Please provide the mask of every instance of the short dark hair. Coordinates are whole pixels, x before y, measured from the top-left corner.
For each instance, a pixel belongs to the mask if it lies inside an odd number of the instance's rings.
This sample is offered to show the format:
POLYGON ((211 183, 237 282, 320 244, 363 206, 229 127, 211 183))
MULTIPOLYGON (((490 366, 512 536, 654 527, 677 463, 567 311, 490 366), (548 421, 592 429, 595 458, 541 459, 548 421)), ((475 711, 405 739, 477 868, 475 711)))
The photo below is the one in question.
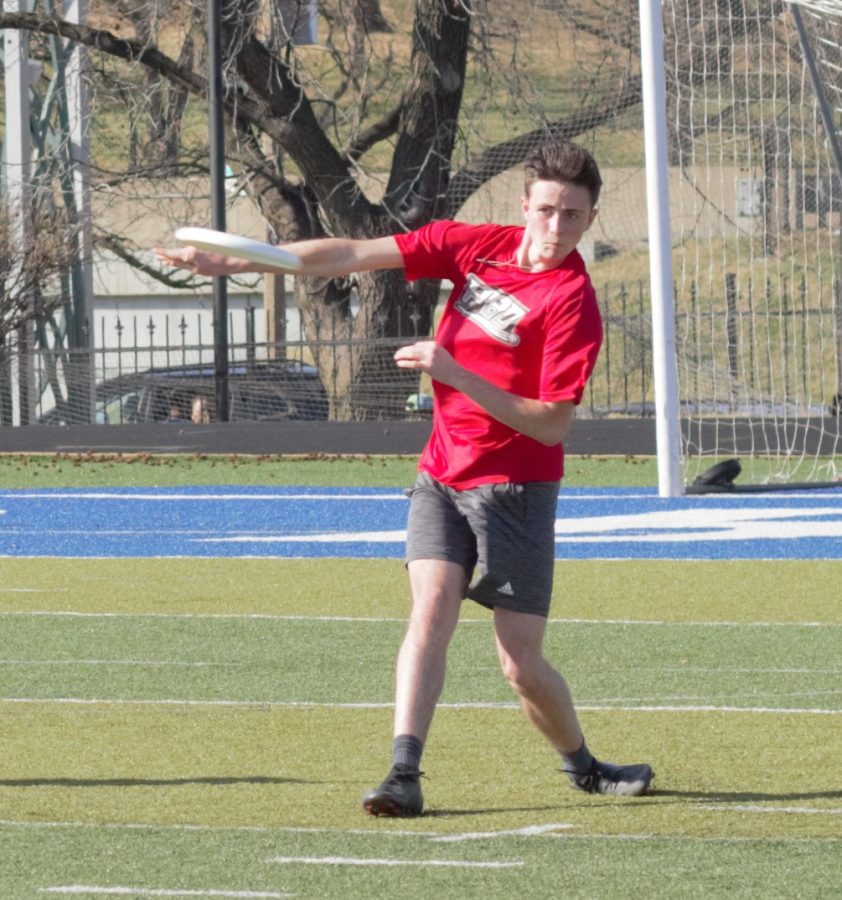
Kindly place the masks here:
POLYGON ((525 160, 525 192, 528 197, 532 183, 538 180, 566 182, 584 187, 590 192, 592 208, 597 205, 602 184, 602 181, 598 166, 590 152, 580 146, 565 139, 548 140, 532 149, 525 160))

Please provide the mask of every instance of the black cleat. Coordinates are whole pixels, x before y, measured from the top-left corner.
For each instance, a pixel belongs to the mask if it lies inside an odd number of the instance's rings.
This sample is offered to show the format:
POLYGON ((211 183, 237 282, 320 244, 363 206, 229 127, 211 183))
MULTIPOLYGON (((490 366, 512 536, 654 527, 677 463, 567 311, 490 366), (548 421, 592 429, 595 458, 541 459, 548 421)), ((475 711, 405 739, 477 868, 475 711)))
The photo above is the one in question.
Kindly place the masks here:
POLYGON ((395 764, 382 784, 364 795, 362 801, 363 808, 367 813, 377 816, 404 817, 420 816, 423 811, 423 799, 420 784, 421 773, 417 768, 401 764, 395 764))
POLYGON ((575 788, 589 793, 631 796, 639 796, 647 793, 655 772, 646 764, 642 764, 623 766, 594 760, 589 772, 581 773, 565 770, 575 788))

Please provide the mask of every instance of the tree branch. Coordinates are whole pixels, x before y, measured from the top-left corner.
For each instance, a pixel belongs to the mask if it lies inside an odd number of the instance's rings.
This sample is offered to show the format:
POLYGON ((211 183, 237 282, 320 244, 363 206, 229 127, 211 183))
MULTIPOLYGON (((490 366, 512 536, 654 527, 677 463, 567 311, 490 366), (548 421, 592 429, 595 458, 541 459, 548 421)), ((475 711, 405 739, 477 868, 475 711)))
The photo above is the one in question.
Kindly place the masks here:
MULTIPOLYGON (((102 234, 97 237, 95 242, 98 247, 111 251, 114 255, 128 263, 132 267, 169 288, 194 290, 211 284, 211 279, 197 277, 190 273, 185 273, 175 269, 173 273, 165 272, 151 266, 144 262, 130 250, 126 246, 125 242, 111 234, 102 234)), ((233 281, 253 287, 256 279, 248 279, 242 280, 234 278, 233 281)))
POLYGON ((639 76, 627 80, 622 90, 613 103, 604 102, 600 105, 593 105, 572 116, 550 123, 543 127, 523 134, 494 146, 479 155, 452 177, 448 189, 444 206, 444 217, 453 217, 469 198, 483 185, 501 173, 524 161, 530 150, 542 141, 551 138, 566 138, 572 140, 581 134, 591 130, 614 118, 622 111, 636 105, 642 101, 642 88, 639 76))
POLYGON ((185 87, 194 93, 201 94, 206 92, 206 80, 178 63, 155 47, 139 41, 119 38, 109 31, 71 22, 58 17, 47 17, 37 13, 1 13, 0 18, 0 29, 15 29, 59 36, 129 62, 141 63, 155 70, 176 84, 185 87))
POLYGON ((212 283, 208 279, 198 279, 194 275, 176 270, 171 274, 160 270, 145 263, 128 249, 123 241, 111 234, 102 234, 97 237, 95 242, 98 247, 112 252, 116 256, 144 274, 169 287, 177 289, 189 289, 212 283))
POLYGON ((237 56, 237 72, 248 86, 248 92, 229 99, 230 109, 238 116, 243 115, 282 146, 300 169, 304 180, 314 192, 336 232, 361 237, 378 216, 377 208, 365 198, 350 171, 348 159, 343 158, 325 134, 301 85, 294 80, 289 68, 269 52, 261 42, 252 37, 245 41, 237 56))
POLYGON ((458 119, 464 91, 470 28, 470 4, 464 0, 416 0, 413 28, 409 79, 402 96, 396 144, 385 202, 401 222, 412 228, 441 215, 441 204, 446 195, 458 119))
POLYGON ((352 160, 357 160, 376 144, 381 141, 396 134, 403 106, 398 105, 380 121, 372 125, 358 134, 356 140, 346 150, 347 157, 352 160))
MULTIPOLYGON (((320 127, 302 87, 294 81, 287 67, 252 36, 244 40, 236 55, 237 72, 248 87, 248 92, 228 91, 224 99, 225 111, 239 121, 259 128, 284 148, 295 161, 314 192, 337 233, 362 235, 379 216, 379 209, 365 198, 349 171, 348 159, 341 156, 320 127)), ((120 38, 109 31, 67 21, 57 16, 48 17, 38 13, 1 13, 0 29, 17 29, 59 36, 125 61, 144 65, 180 87, 200 96, 207 95, 207 80, 146 42, 120 38)))

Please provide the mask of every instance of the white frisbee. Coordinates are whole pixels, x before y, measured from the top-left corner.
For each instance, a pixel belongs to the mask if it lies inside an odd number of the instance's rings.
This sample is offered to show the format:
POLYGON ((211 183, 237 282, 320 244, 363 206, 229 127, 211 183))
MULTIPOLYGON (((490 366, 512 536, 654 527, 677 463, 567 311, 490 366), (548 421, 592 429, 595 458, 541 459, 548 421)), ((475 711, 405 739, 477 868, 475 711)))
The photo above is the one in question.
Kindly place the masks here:
POLYGON ((258 264, 281 268, 290 271, 298 271, 302 265, 301 259, 293 253, 280 247, 264 242, 225 232, 198 227, 180 227, 175 232, 175 238, 182 243, 212 252, 236 257, 258 264))

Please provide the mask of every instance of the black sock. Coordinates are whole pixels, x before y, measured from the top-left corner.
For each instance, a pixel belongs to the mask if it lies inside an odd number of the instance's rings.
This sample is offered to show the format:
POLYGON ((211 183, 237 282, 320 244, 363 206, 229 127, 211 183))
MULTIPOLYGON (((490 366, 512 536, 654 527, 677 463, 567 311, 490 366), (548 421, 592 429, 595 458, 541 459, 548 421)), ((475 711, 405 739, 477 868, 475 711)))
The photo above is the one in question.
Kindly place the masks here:
POLYGON ((565 763, 565 769, 568 773, 583 774, 587 773, 595 760, 584 741, 581 746, 575 753, 561 753, 565 763))
POLYGON ((393 741, 392 756, 392 765, 401 764, 416 768, 420 768, 420 763, 423 750, 423 742, 412 734, 403 734, 395 737, 393 741))

